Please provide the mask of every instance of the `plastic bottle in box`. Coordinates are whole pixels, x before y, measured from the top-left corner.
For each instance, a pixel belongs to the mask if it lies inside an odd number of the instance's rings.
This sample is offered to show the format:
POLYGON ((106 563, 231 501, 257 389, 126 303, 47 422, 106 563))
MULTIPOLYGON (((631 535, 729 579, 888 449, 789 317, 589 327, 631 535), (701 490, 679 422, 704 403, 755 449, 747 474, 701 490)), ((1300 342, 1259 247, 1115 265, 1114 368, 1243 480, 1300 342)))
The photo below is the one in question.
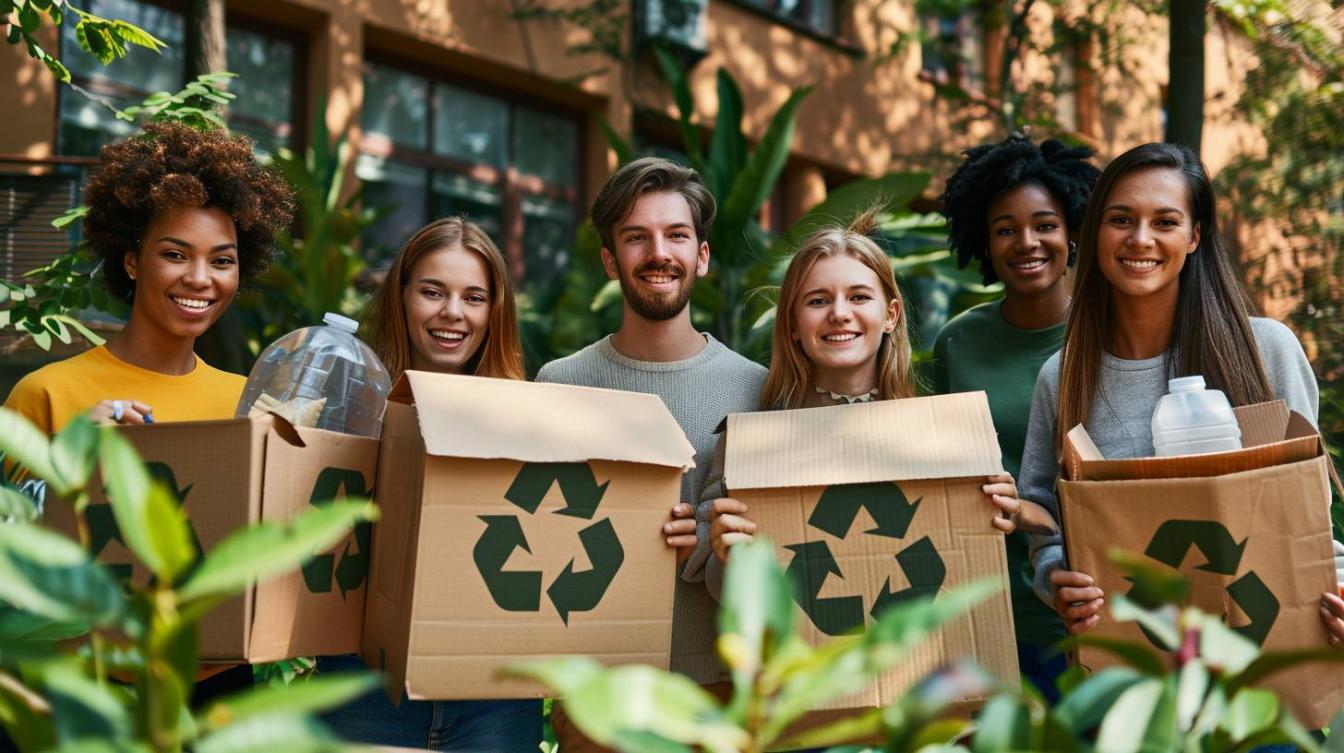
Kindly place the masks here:
POLYGON ((236 412, 236 417, 246 417, 253 409, 274 410, 299 425, 376 438, 380 435, 382 420, 391 383, 388 373, 374 353, 356 335, 358 325, 353 319, 327 312, 323 325, 299 329, 280 338, 263 351, 252 370, 236 412))
POLYGON ((1231 405, 1222 391, 1206 389, 1204 377, 1196 375, 1169 380, 1169 392, 1159 400, 1151 422, 1155 450, 1158 456, 1192 455, 1241 449, 1241 432, 1231 405))

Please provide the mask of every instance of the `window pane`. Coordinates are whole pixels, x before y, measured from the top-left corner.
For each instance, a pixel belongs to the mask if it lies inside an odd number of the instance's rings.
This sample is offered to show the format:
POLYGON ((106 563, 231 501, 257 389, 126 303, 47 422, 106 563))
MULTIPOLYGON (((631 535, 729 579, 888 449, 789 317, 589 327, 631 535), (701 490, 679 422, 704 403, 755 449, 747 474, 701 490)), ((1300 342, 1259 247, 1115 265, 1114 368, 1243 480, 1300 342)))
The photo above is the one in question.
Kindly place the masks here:
POLYGON ((523 174, 538 176, 547 181, 565 186, 573 186, 576 182, 576 165, 578 150, 578 129, 575 121, 529 108, 520 107, 515 110, 514 147, 514 167, 523 174))
POLYGON ((540 197, 525 197, 522 202, 522 209, 525 219, 523 242, 526 276, 530 282, 543 283, 547 280, 560 277, 566 269, 575 232, 575 208, 572 204, 540 197))
POLYGON ((378 261, 390 259, 403 242, 427 221, 425 196, 428 182, 428 170, 370 155, 360 155, 356 162, 356 174, 362 182, 365 207, 390 209, 381 221, 366 232, 363 239, 364 256, 368 259, 378 261))
POLYGON ((81 49, 75 34, 76 20, 73 13, 68 13, 66 23, 62 24, 62 59, 75 77, 85 77, 98 81, 110 82, 142 92, 173 91, 180 89, 184 73, 184 21, 180 13, 157 6, 132 0, 90 0, 80 4, 83 9, 101 17, 124 20, 141 28, 166 43, 167 47, 158 53, 138 46, 128 45, 128 54, 105 67, 91 54, 81 49))
POLYGON ((365 66, 365 93, 362 111, 362 127, 368 135, 381 135, 396 143, 418 149, 427 149, 427 113, 428 83, 426 79, 384 66, 370 63, 365 66))
POLYGON ((499 245, 502 239, 502 224, 501 219, 502 191, 497 187, 482 183, 463 175, 441 172, 435 172, 431 197, 431 214, 435 218, 461 215, 478 224, 499 245))
POLYGON ((236 95, 229 109, 230 126, 234 130, 246 133, 255 139, 260 150, 272 154, 279 148, 290 144, 295 46, 292 42, 231 26, 227 31, 227 61, 229 70, 240 75, 230 83, 230 91, 236 95))
POLYGON ((446 84, 436 84, 434 88, 435 125, 434 152, 474 163, 503 168, 507 163, 508 105, 500 100, 446 84))
MULTIPOLYGON (((116 119, 112 111, 105 105, 95 102, 66 86, 59 86, 60 126, 58 152, 66 156, 96 156, 102 146, 130 135, 136 130, 134 124, 116 119)), ((112 107, 123 108, 138 103, 141 98, 134 96, 111 97, 100 95, 99 100, 106 100, 112 107)))

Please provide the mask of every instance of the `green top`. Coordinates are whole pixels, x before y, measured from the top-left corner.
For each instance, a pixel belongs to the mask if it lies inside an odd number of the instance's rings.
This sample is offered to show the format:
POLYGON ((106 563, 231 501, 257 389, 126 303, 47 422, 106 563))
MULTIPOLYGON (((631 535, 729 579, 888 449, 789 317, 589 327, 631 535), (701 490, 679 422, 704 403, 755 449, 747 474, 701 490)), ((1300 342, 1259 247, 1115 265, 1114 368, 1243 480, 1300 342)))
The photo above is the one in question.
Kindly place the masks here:
MULTIPOLYGON (((1045 361, 1062 347, 1065 328, 1064 323, 1037 330, 1023 330, 1006 322, 1000 312, 1001 302, 995 301, 976 306, 959 315, 941 329, 934 346, 933 381, 938 394, 985 390, 1001 449, 1005 471, 1018 477, 1027 431, 1032 396, 1038 372, 1045 361)), ((1019 643, 1052 644, 1066 636, 1058 615, 1033 593, 1034 574, 1029 557, 1029 536, 1021 531, 1005 537, 1016 636, 1019 643)))

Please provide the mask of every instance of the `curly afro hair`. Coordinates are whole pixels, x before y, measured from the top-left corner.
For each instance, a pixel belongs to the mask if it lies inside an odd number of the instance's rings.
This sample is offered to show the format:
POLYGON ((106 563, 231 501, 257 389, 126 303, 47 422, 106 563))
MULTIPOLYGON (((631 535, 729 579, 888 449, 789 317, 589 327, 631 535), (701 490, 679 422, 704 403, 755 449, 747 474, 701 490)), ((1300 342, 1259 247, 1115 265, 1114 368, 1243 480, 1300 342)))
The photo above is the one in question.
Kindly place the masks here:
POLYGON ((948 218, 949 248, 956 253, 959 266, 963 268, 977 259, 986 285, 998 281, 988 254, 988 212, 991 203, 1006 192, 1024 184, 1039 185, 1049 192, 1062 206, 1068 228, 1080 228, 1091 193, 1101 171, 1087 160, 1095 153, 1090 148, 1067 145, 1056 139, 1048 139, 1038 146, 1023 134, 1014 134, 1003 142, 980 145, 965 151, 965 160, 948 179, 940 200, 942 213, 948 218))
POLYGON ((236 227, 241 282, 248 282, 268 266, 276 233, 289 225, 293 216, 295 196, 281 174, 256 162, 251 139, 222 130, 200 131, 178 123, 147 124, 143 135, 102 147, 99 164, 91 171, 85 190, 86 215, 83 223, 85 237, 100 258, 104 285, 113 296, 129 303, 134 297, 135 285, 126 272, 123 260, 128 251, 136 252, 152 220, 163 211, 183 207, 208 207, 221 209, 231 217, 236 227))

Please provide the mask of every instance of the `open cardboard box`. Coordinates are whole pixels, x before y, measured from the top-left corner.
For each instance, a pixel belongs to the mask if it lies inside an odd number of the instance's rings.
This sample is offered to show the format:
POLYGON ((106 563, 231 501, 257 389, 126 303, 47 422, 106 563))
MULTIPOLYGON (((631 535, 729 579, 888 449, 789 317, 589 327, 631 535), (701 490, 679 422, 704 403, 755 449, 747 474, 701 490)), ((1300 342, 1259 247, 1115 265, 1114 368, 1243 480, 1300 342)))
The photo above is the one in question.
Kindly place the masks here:
POLYGON ((1018 675, 1003 536, 989 523, 994 511, 980 490, 986 476, 1002 472, 1001 454, 984 392, 818 408, 729 415, 726 426, 725 481, 731 495, 746 503, 758 532, 775 542, 779 559, 798 584, 803 635, 814 645, 869 623, 884 606, 916 597, 937 595, 966 582, 992 576, 1001 582, 1002 590, 935 634, 865 692, 830 703, 826 709, 886 706, 897 700, 914 682, 936 668, 961 659, 974 660, 1004 681, 1016 684, 1018 675))
MULTIPOLYGON (((1058 488, 1069 568, 1091 574, 1107 594, 1126 594, 1133 586, 1106 556, 1111 546, 1141 553, 1180 570, 1192 580, 1191 602, 1207 612, 1224 616, 1231 627, 1269 651, 1327 647, 1327 636, 1318 614, 1320 594, 1336 590, 1332 553, 1327 461, 1319 434, 1309 420, 1277 401, 1236 408, 1243 450, 1188 456, 1108 460, 1102 456, 1082 425, 1072 429, 1065 439, 1063 473, 1058 488)), ((1303 667, 1271 677, 1264 685, 1277 691, 1301 722, 1314 729, 1326 725, 1344 703, 1344 673, 1323 665, 1303 667)), ((1103 619, 1093 634, 1150 643, 1136 624, 1103 619)), ((1078 661, 1095 670, 1114 663, 1108 654, 1083 646, 1078 661)))
POLYGON ((668 668, 676 556, 664 543, 659 529, 679 499, 682 470, 693 465, 693 449, 659 397, 649 394, 409 371, 394 389, 385 415, 378 485, 381 516, 375 532, 363 654, 367 664, 386 673, 390 697, 420 699, 518 698, 544 695, 546 689, 531 681, 500 676, 500 670, 519 661, 565 655, 590 655, 607 664, 642 663, 668 668))
MULTIPOLYGON (((310 428, 296 428, 278 416, 269 414, 245 419, 168 423, 117 428, 147 462, 151 475, 169 484, 177 493, 201 547, 206 551, 232 531, 260 521, 286 521, 312 504, 341 498, 372 496, 379 440, 310 428)), ((257 584, 206 615, 200 626, 199 655, 202 662, 267 662, 302 656, 354 653, 359 647, 372 532, 367 524, 299 570, 257 584)), ((95 480, 87 518, 97 560, 134 579, 149 577, 124 545, 99 481, 95 480)), ((73 535, 76 526, 71 506, 48 503, 45 519, 50 525, 73 535)))

